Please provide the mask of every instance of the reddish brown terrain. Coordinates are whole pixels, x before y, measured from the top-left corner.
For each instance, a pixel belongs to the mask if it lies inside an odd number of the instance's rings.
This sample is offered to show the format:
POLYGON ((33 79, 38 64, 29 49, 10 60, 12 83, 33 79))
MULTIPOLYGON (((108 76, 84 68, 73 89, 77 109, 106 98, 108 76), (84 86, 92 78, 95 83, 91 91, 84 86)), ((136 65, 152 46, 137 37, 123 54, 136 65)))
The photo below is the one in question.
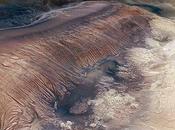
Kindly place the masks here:
POLYGON ((172 77, 175 75, 174 70, 174 34, 175 23, 169 19, 160 17, 150 12, 135 6, 130 6, 116 2, 92 1, 90 2, 82 2, 70 8, 65 8, 56 10, 53 17, 38 24, 16 28, 0 30, 0 126, 0 130, 172 130, 175 128, 173 118, 175 115, 174 109, 175 103, 173 99, 174 93, 174 81, 172 77))

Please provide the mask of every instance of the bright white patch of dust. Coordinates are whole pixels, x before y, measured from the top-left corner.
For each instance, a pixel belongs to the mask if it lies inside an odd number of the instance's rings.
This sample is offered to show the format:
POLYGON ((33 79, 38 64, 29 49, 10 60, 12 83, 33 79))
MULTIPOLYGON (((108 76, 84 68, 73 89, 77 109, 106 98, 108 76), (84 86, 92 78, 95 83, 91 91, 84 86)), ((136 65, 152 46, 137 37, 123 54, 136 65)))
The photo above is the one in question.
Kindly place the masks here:
POLYGON ((70 121, 65 122, 67 123, 61 122, 60 123, 61 130, 72 130, 72 125, 74 124, 70 121))
MULTIPOLYGON (((106 128, 107 129, 116 129, 121 127, 130 123, 130 117, 132 113, 135 113, 139 105, 136 101, 135 98, 130 95, 126 93, 120 93, 113 89, 109 89, 98 94, 96 98, 97 99, 91 100, 88 102, 90 103, 88 104, 93 105, 93 109, 94 115, 93 114, 94 121, 91 125, 90 123, 90 127, 94 128, 98 128, 98 126, 102 126, 106 128)), ((104 75, 105 81, 102 77, 101 80, 103 81, 99 82, 105 86, 109 86, 110 84, 109 82, 111 81, 109 77, 105 77, 104 75)))
POLYGON ((110 119, 113 123, 115 120, 115 125, 118 126, 125 124, 129 122, 129 114, 130 114, 134 111, 132 110, 138 107, 138 105, 135 101, 135 98, 131 96, 128 94, 123 94, 123 95, 116 92, 117 91, 112 89, 108 91, 103 93, 104 94, 99 95, 97 99, 92 101, 91 101, 94 106, 94 108, 95 118, 96 122, 101 121, 105 123, 106 122, 108 122, 109 124, 110 119))
POLYGON ((127 59, 136 65, 140 70, 145 78, 146 83, 145 84, 146 88, 142 91, 144 99, 145 97, 150 102, 143 102, 144 106, 145 106, 143 110, 140 114, 138 120, 136 120, 134 125, 126 130, 175 130, 175 23, 167 19, 160 18, 156 18, 150 23, 152 28, 152 38, 147 38, 146 40, 147 48, 133 48, 129 50, 127 59))

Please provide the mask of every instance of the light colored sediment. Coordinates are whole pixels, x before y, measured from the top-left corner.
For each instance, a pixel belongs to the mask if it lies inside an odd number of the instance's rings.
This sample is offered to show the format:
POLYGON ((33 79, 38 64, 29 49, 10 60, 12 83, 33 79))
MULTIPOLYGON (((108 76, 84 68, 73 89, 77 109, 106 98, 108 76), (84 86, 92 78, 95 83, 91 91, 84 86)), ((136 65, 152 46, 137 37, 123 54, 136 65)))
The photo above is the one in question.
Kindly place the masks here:
POLYGON ((144 79, 142 83, 136 84, 143 86, 143 90, 132 93, 126 94, 121 94, 113 90, 112 89, 99 95, 96 100, 92 101, 94 105, 94 109, 95 117, 97 120, 94 125, 102 124, 108 130, 114 129, 129 130, 174 130, 175 128, 175 77, 175 28, 175 24, 172 20, 155 16, 150 22, 151 30, 152 34, 148 37, 145 40, 146 47, 135 47, 127 50, 127 54, 125 58, 133 64, 136 65, 144 79))
POLYGON ((141 90, 144 98, 149 99, 148 102, 143 102, 145 110, 141 111, 141 113, 137 116, 139 117, 135 122, 129 129, 130 130, 173 130, 175 129, 175 99, 174 101, 175 95, 175 60, 175 31, 174 33, 175 27, 175 23, 168 19, 160 18, 156 18, 150 22, 152 30, 152 37, 145 39, 146 43, 149 46, 146 48, 134 48, 129 50, 128 57, 131 61, 135 63, 141 71, 145 78, 146 82, 145 87, 148 88, 141 90))

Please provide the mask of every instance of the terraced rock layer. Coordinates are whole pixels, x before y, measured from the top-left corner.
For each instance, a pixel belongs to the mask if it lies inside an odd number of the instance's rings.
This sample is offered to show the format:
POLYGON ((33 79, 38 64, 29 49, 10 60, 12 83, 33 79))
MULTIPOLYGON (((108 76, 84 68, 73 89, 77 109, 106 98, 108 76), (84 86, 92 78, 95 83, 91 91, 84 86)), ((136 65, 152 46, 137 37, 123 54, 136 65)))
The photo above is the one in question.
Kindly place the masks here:
POLYGON ((169 19, 160 17, 154 14, 140 8, 113 2, 83 2, 72 8, 67 8, 60 11, 55 11, 56 15, 45 22, 21 28, 13 28, 0 31, 0 116, 0 129, 5 130, 84 130, 129 130, 174 130, 174 114, 174 91, 174 39, 175 35, 174 31, 175 23, 169 19))

